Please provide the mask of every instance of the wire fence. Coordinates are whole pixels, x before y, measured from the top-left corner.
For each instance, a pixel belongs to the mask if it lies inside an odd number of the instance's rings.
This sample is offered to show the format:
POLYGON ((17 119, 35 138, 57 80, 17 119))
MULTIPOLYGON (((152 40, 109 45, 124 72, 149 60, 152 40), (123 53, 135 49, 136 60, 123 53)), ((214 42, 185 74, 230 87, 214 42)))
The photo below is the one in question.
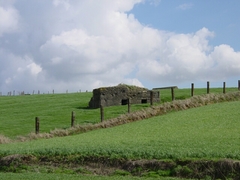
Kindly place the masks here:
MULTIPOLYGON (((57 93, 55 94, 65 93, 74 93, 75 92, 71 92, 70 92, 67 90, 64 92, 56 93, 54 89, 50 91, 45 92, 47 91, 42 91, 42 92, 39 90, 35 91, 34 89, 31 93, 23 91, 15 91, 15 90, 7 92, 7 93, 0 92, 0 96, 9 96, 26 95, 47 94, 53 94, 57 93)), ((212 87, 223 87, 224 85, 225 89, 227 87, 227 83, 225 82, 211 82, 211 84, 208 80, 207 83, 208 84, 202 83, 201 83, 199 87, 199 84, 195 84, 195 88, 198 88, 203 87, 203 88, 207 86, 209 89, 210 85, 212 87)), ((75 93, 87 92, 92 92, 87 90, 86 91, 82 91, 81 89, 78 91, 74 91, 76 92, 75 93)), ((238 80, 237 85, 239 91, 240 89, 240 80, 238 80)), ((191 82, 190 87, 192 87, 193 82, 192 84, 191 82)))
POLYGON ((25 91, 18 91, 12 90, 14 91, 9 91, 6 93, 0 92, 0 96, 14 96, 29 95, 35 95, 39 94, 37 95, 43 94, 58 94, 67 93, 65 94, 70 93, 78 93, 87 92, 91 92, 87 90, 85 91, 80 91, 82 90, 77 91, 73 92, 75 91, 71 91, 71 92, 67 90, 64 92, 58 92, 56 93, 55 90, 49 91, 39 91, 41 90, 35 91, 34 90, 30 93, 25 91))

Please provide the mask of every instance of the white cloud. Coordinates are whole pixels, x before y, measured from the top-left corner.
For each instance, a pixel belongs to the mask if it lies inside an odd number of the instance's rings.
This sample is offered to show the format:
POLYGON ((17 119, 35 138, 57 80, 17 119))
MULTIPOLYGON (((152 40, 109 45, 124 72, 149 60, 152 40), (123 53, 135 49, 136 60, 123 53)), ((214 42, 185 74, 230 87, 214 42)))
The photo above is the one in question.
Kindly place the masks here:
POLYGON ((12 5, 4 7, 4 14, 11 6, 13 13, 9 13, 9 17, 13 17, 15 12, 16 22, 1 31, 2 35, 0 45, 0 85, 1 89, 8 91, 12 89, 49 91, 55 88, 55 92, 69 90, 90 90, 102 86, 112 86, 121 83, 127 83, 142 86, 144 81, 150 84, 175 84, 183 82, 188 82, 196 80, 204 80, 210 77, 217 79, 220 77, 229 77, 235 75, 240 71, 239 52, 235 52, 229 45, 220 45, 213 48, 209 43, 209 39, 214 37, 214 33, 204 27, 196 32, 185 34, 180 34, 163 31, 142 25, 132 14, 128 14, 135 4, 144 1, 138 0, 121 0, 117 1, 107 0, 102 0, 100 4, 93 0, 84 0, 80 1, 70 0, 36 1, 16 1, 16 7, 23 7, 16 10, 12 5), (17 33, 12 32, 12 37, 5 32, 10 32, 11 27, 19 28, 19 17, 24 22, 21 26, 23 30, 17 33), (29 6, 34 7, 38 7, 37 10, 29 9, 29 6))
POLYGON ((19 27, 19 23, 18 25, 19 18, 17 10, 11 7, 2 7, 0 6, 0 37, 5 33, 10 33, 15 32, 19 27))
POLYGON ((218 79, 226 78, 228 76, 238 76, 240 71, 240 52, 235 52, 233 48, 232 48, 228 45, 222 44, 224 45, 217 46, 215 47, 213 52, 209 55, 209 57, 214 63, 213 67, 212 68, 212 74, 213 78, 218 79))
POLYGON ((160 4, 161 0, 147 0, 149 1, 151 5, 158 6, 160 4))
MULTIPOLYGON (((167 38, 162 42, 162 46, 160 42, 156 45, 157 51, 156 56, 153 56, 152 59, 147 59, 141 62, 140 67, 138 74, 140 77, 156 83, 160 81, 163 83, 173 83, 189 81, 194 78, 205 76, 202 69, 207 69, 211 67, 213 62, 209 60, 208 54, 211 52, 211 48, 208 44, 208 38, 213 37, 213 33, 204 28, 195 33, 189 34, 159 34, 159 36, 163 36, 167 38)), ((147 56, 151 57, 152 53, 147 56)))
POLYGON ((69 0, 53 0, 53 4, 54 6, 58 6, 63 5, 67 11, 69 9, 71 5, 69 4, 69 0))
POLYGON ((176 8, 183 10, 191 9, 193 6, 193 4, 191 3, 185 3, 180 5, 176 8))
POLYGON ((42 68, 38 65, 35 63, 33 62, 31 63, 26 66, 27 68, 28 69, 29 69, 32 75, 36 75, 40 73, 42 70, 42 68))
POLYGON ((40 65, 36 64, 32 58, 27 55, 21 56, 17 56, 2 49, 0 49, 1 64, 0 69, 0 84, 1 90, 7 91, 14 90, 22 90, 20 91, 32 89, 34 87, 38 87, 38 81, 40 77, 41 79, 41 73, 42 69, 40 65))

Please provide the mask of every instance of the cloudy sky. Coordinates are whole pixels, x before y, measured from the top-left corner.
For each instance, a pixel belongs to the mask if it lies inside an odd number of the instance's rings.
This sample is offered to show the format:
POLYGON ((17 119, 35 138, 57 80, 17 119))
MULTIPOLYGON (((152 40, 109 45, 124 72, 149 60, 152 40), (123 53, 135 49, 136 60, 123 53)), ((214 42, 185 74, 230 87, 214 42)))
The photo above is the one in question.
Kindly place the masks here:
POLYGON ((193 81, 197 87, 205 86, 207 80, 215 86, 222 87, 222 82, 226 80, 227 86, 237 86, 237 82, 240 77, 240 0, 213 0, 209 1, 205 0, 198 1, 192 0, 70 0, 0 0, 0 91, 4 93, 15 90, 19 91, 32 92, 33 90, 62 92, 69 91, 75 92, 80 90, 84 91, 103 86, 111 86, 123 83, 142 86, 150 88, 174 85, 188 88, 193 81))

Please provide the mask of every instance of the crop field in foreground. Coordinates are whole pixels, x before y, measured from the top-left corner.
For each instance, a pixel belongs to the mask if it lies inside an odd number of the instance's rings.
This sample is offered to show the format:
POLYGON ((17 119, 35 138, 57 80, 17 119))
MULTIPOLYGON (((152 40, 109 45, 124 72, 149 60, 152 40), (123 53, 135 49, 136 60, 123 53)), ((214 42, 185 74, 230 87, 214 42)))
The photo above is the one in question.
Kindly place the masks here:
POLYGON ((239 130, 240 124, 239 117, 240 101, 233 101, 209 105, 178 112, 174 112, 160 116, 111 128, 97 130, 77 135, 65 137, 39 140, 21 143, 1 144, 0 156, 5 156, 11 154, 32 154, 36 156, 73 156, 75 155, 83 157, 91 156, 92 157, 108 157, 111 159, 121 158, 128 159, 185 159, 192 158, 196 159, 201 158, 212 159, 227 158, 240 160, 240 135, 239 130))
MULTIPOLYGON (((58 94, 31 95, 25 96, 0 96, 0 134, 13 138, 19 135, 26 135, 30 133, 35 131, 35 117, 40 117, 40 132, 48 132, 57 128, 66 128, 70 127, 71 112, 74 111, 76 115, 76 120, 75 124, 81 124, 96 123, 100 122, 100 114, 99 109, 88 109, 88 103, 91 97, 92 97, 92 93, 80 93, 58 94)), ((112 107, 106 107, 104 111, 104 116, 105 120, 117 117, 127 112, 127 106, 114 106, 112 107)), ((175 95, 176 99, 184 99, 190 97, 190 89, 175 89, 175 95)), ((166 102, 171 101, 171 95, 170 90, 160 90, 161 98, 161 102, 166 102)), ((139 110, 143 108, 149 107, 149 104, 140 104, 131 106, 131 111, 135 111, 139 110)), ((206 89, 202 88, 203 89, 195 89, 194 93, 195 95, 206 94, 206 89)), ((222 93, 222 88, 213 88, 209 91, 212 93, 222 93)), ((237 91, 237 88, 226 88, 227 92, 237 91)))

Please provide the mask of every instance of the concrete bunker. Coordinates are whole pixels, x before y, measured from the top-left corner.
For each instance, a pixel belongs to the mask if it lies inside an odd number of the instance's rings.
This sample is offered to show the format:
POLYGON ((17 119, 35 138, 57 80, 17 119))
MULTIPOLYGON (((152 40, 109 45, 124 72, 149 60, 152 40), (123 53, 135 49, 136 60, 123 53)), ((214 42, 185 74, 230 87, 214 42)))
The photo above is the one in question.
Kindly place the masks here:
MULTIPOLYGON (((130 99, 130 103, 133 104, 150 103, 150 95, 151 91, 145 88, 129 85, 123 84, 119 84, 119 85, 111 87, 104 87, 98 88, 93 90, 93 95, 89 103, 89 108, 98 108, 101 106, 99 105, 106 106, 128 105, 128 99, 130 99)), ((160 100, 158 91, 154 91, 153 94, 153 102, 159 102, 160 100)))

